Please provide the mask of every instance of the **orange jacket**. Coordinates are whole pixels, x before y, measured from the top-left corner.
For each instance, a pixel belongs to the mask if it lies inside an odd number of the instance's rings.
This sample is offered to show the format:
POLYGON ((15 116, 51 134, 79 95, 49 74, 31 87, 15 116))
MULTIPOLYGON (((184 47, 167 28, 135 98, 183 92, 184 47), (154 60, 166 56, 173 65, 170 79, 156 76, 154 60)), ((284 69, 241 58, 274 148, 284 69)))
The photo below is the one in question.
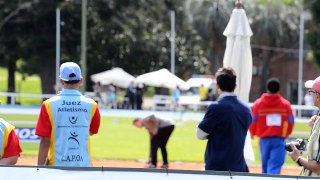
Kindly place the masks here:
POLYGON ((250 126, 250 132, 253 136, 257 136, 261 138, 266 137, 278 137, 287 138, 292 132, 294 124, 294 119, 291 107, 290 102, 285 99, 279 94, 269 94, 265 93, 255 102, 252 108, 252 112, 253 118, 252 124, 250 126))

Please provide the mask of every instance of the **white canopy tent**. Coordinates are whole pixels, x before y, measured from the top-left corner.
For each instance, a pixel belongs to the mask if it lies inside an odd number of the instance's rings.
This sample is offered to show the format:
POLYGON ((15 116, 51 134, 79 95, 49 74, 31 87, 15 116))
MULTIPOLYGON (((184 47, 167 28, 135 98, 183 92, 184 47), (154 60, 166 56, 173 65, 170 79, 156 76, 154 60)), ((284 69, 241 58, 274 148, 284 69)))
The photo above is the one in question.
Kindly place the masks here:
POLYGON ((117 67, 114 68, 106 71, 91 75, 91 80, 96 83, 100 81, 101 85, 105 85, 112 84, 118 87, 125 88, 127 88, 132 81, 135 81, 135 77, 126 72, 121 68, 117 67))
POLYGON ((215 80, 214 80, 210 78, 192 78, 188 79, 186 83, 191 87, 200 87, 202 84, 203 86, 208 88, 209 87, 214 83, 215 83, 215 80))
POLYGON ((163 87, 173 89, 177 87, 178 85, 181 90, 186 90, 190 88, 190 86, 183 80, 173 74, 166 69, 165 70, 164 68, 157 71, 155 71, 144 74, 141 75, 136 78, 137 82, 142 83, 146 84, 145 85, 157 87, 163 87))

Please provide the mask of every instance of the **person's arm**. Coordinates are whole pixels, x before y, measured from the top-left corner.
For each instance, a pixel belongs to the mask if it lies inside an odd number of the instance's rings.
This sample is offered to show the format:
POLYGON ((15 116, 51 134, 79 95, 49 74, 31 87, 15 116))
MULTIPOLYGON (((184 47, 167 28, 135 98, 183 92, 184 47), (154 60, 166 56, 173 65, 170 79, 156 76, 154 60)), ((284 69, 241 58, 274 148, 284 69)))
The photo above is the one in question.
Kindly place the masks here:
POLYGON ((258 118, 259 118, 258 114, 257 109, 258 104, 254 104, 252 107, 252 121, 249 127, 249 131, 251 135, 252 140, 256 134, 256 130, 258 118))
POLYGON ((19 157, 20 156, 13 156, 6 158, 2 158, 0 161, 0 165, 15 165, 16 164, 19 157))
POLYGON ((290 144, 290 145, 293 151, 288 153, 288 154, 292 159, 292 160, 296 162, 300 165, 309 170, 316 173, 320 173, 320 162, 319 162, 315 160, 311 160, 307 159, 302 156, 303 155, 301 151, 297 149, 293 143, 290 144))
POLYGON ((197 126, 196 132, 197 138, 201 140, 205 140, 209 138, 208 137, 209 134, 205 132, 201 129, 198 127, 197 126))
POLYGON ((209 135, 211 135, 214 133, 213 130, 216 126, 219 121, 219 118, 217 118, 217 114, 215 111, 216 107, 213 107, 213 105, 210 105, 207 110, 207 111, 204 116, 204 117, 200 123, 198 125, 196 129, 196 137, 201 140, 203 140, 208 139, 209 135))
POLYGON ((313 115, 308 122, 309 125, 312 129, 315 123, 318 119, 319 118, 318 115, 313 115))
POLYGON ((22 149, 20 145, 19 139, 16 134, 13 128, 8 137, 8 142, 6 147, 5 148, 4 153, 1 160, 0 159, 0 164, 5 165, 12 165, 16 164, 21 152, 22 152, 22 149))
POLYGON ((100 126, 100 122, 101 118, 99 109, 97 106, 96 109, 91 121, 89 133, 90 135, 91 136, 98 133, 99 128, 100 126))
POLYGON ((289 102, 287 106, 288 110, 288 126, 287 137, 292 133, 295 122, 294 115, 293 116, 293 111, 292 111, 290 103, 289 102))
POLYGON ((47 164, 46 160, 47 162, 47 156, 50 145, 50 138, 48 137, 41 137, 40 142, 39 148, 38 159, 38 163, 36 164, 41 165, 45 165, 47 164))

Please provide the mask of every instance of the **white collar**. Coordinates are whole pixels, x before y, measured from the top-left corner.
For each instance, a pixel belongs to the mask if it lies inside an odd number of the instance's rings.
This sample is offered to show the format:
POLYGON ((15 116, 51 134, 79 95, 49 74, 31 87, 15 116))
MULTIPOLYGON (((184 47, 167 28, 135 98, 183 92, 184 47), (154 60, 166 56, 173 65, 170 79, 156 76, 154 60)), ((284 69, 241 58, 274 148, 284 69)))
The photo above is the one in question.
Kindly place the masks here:
POLYGON ((232 92, 225 92, 223 91, 219 96, 217 100, 220 100, 225 97, 230 96, 236 96, 236 94, 232 92))

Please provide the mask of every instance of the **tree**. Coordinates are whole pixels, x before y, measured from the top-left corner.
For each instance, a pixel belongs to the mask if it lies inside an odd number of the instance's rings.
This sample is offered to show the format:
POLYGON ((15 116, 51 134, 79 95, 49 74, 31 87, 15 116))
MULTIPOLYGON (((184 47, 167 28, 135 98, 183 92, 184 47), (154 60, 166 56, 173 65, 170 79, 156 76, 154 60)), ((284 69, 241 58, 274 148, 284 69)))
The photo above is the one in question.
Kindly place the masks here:
MULTIPOLYGON (((98 72, 117 66, 124 68, 131 74, 138 75, 150 71, 162 68, 169 68, 170 42, 169 43, 170 25, 168 10, 163 1, 143 0, 132 1, 126 0, 92 0, 88 2, 88 44, 87 71, 89 75, 98 72)), ((55 7, 58 5, 53 1, 41 1, 33 6, 31 11, 27 11, 23 18, 24 23, 18 23, 17 25, 23 27, 23 32, 15 34, 21 43, 21 53, 18 57, 24 61, 19 71, 29 74, 39 74, 41 79, 43 89, 43 93, 53 93, 53 85, 55 81, 55 40, 55 7)), ((183 8, 184 3, 180 1, 173 1, 177 13, 176 62, 177 73, 180 77, 184 74, 200 73, 205 71, 206 60, 203 54, 203 50, 198 44, 202 41, 190 25, 184 20, 186 15, 183 8)), ((81 0, 74 0, 72 1, 60 1, 58 4, 61 10, 61 62, 70 61, 79 62, 80 50, 81 10, 81 0)), ((11 31, 10 27, 7 32, 11 31)))
POLYGON ((309 32, 307 34, 307 40, 311 47, 312 52, 313 56, 313 59, 320 68, 320 50, 319 52, 320 46, 320 30, 319 26, 320 18, 320 0, 316 0, 312 5, 310 8, 312 15, 312 20, 311 20, 309 32))
MULTIPOLYGON (((300 4, 292 0, 273 1, 271 0, 249 0, 243 4, 250 22, 251 22, 251 27, 254 34, 251 39, 251 43, 261 46, 282 47, 293 48, 297 46, 298 38, 298 20, 299 20, 297 11, 299 8, 300 4)), ((219 66, 221 66, 224 53, 226 38, 222 35, 225 28, 230 17, 235 1, 228 1, 217 3, 205 0, 195 0, 193 1, 189 1, 189 10, 192 15, 192 21, 194 26, 205 42, 203 48, 208 52, 207 56, 209 57, 211 65, 211 71, 215 72, 219 66)), ((270 65, 285 55, 287 53, 271 51, 259 48, 253 50, 253 59, 261 59, 262 63, 261 64, 262 71, 260 81, 260 90, 262 94, 265 90, 265 83, 268 78, 269 74, 270 65)))
POLYGON ((209 59, 210 65, 210 69, 211 73, 216 72, 218 68, 222 65, 223 56, 226 43, 226 38, 222 35, 225 28, 228 22, 231 12, 233 6, 231 2, 219 3, 209 1, 205 0, 195 0, 189 1, 186 5, 187 11, 192 15, 190 20, 196 30, 203 39, 203 49, 205 49, 207 58, 209 59))
MULTIPOLYGON (((260 46, 279 47, 294 48, 298 48, 298 43, 299 33, 297 30, 299 26, 299 15, 297 11, 299 8, 299 4, 297 4, 293 1, 274 1, 267 0, 263 1, 260 1, 260 4, 251 3, 250 12, 248 9, 248 15, 251 19, 252 22, 251 27, 253 29, 254 35, 252 38, 252 44, 256 44, 260 46)), ((260 87, 260 93, 265 92, 266 86, 266 82, 269 77, 269 74, 271 63, 276 63, 277 60, 281 59, 280 57, 286 56, 288 54, 285 52, 276 51, 272 51, 265 49, 255 49, 253 52, 256 58, 263 62, 261 64, 260 87)))
MULTIPOLYGON (((19 3, 14 1, 9 2, 0 4, 0 9, 3 9, 0 14, 0 38, 2 43, 2 47, 0 49, 0 56, 2 59, 5 66, 6 64, 8 71, 8 77, 7 92, 15 92, 15 80, 16 62, 20 57, 21 53, 21 46, 23 46, 23 42, 17 36, 23 32, 23 27, 18 25, 24 23, 21 23, 22 17, 28 9, 30 9, 32 2, 27 1, 23 1, 19 3)), ((9 95, 7 98, 7 102, 11 102, 11 98, 9 95)))

